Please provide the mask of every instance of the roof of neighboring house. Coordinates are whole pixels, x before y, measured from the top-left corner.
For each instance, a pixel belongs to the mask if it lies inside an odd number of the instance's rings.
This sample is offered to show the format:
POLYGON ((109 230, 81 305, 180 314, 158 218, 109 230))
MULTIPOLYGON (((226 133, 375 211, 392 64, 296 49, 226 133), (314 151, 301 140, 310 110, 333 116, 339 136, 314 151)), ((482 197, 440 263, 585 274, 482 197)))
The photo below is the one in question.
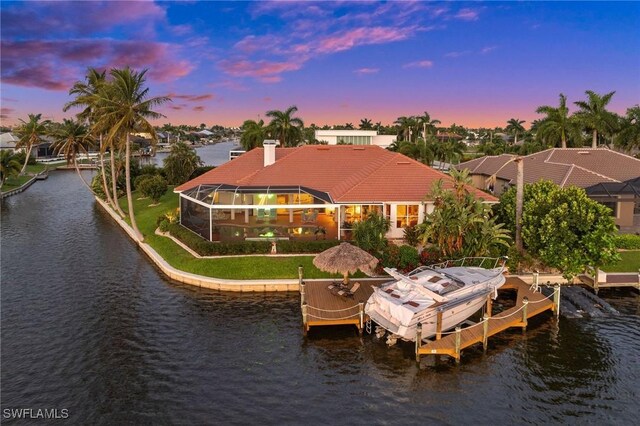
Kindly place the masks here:
POLYGON ((591 196, 597 196, 616 197, 620 195, 632 195, 635 197, 640 197, 640 175, 637 178, 628 180, 620 183, 616 182, 605 182, 594 185, 587 188, 586 189, 587 194, 591 196))
POLYGON ((0 134, 0 148, 3 149, 15 149, 16 144, 19 140, 19 139, 9 132, 4 133, 0 134))
MULTIPOLYGON (((524 181, 529 184, 543 179, 550 180, 561 186, 568 186, 573 185, 584 188, 604 182, 622 182, 640 176, 640 160, 607 148, 553 148, 523 157, 524 165, 524 181)), ((468 161, 455 166, 458 170, 467 169, 473 174, 491 176, 514 183, 516 178, 516 165, 512 160, 517 156, 506 154, 496 156, 488 156, 468 161)))
MULTIPOLYGON (((243 186, 273 186, 298 185, 329 193, 335 202, 377 202, 398 201, 417 202, 422 201, 430 190, 433 183, 440 179, 445 180, 445 188, 453 186, 451 177, 403 155, 386 150, 377 146, 362 146, 340 145, 333 146, 315 145, 309 145, 296 148, 276 148, 276 162, 268 167, 263 166, 264 149, 257 148, 198 177, 176 188, 178 192, 193 188, 199 185, 224 184, 243 186)), ((469 191, 488 201, 497 201, 495 197, 469 186, 469 191)))

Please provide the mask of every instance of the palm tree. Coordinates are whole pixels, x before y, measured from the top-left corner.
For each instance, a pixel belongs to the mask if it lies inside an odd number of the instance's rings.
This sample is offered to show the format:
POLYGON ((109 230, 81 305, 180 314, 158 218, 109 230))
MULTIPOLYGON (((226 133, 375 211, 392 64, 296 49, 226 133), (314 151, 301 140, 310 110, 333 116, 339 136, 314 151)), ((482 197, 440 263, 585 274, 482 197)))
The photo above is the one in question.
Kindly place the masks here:
POLYGON ((97 111, 98 121, 95 126, 99 129, 109 129, 107 136, 107 142, 115 146, 115 140, 123 138, 125 142, 125 180, 128 209, 131 225, 137 237, 142 241, 143 237, 139 230, 135 219, 131 186, 130 166, 131 152, 131 143, 130 136, 131 132, 138 131, 149 133, 153 141, 157 139, 156 132, 153 126, 149 123, 148 119, 157 119, 163 117, 163 115, 151 109, 171 100, 166 96, 149 98, 149 88, 144 88, 146 69, 140 72, 127 67, 123 69, 112 69, 109 74, 112 78, 111 82, 102 86, 98 92, 97 111))
POLYGON ((369 130, 373 129, 373 125, 371 120, 366 118, 364 118, 360 120, 360 123, 359 128, 363 130, 369 130))
POLYGON ((403 139, 407 141, 412 141, 412 130, 416 128, 417 124, 416 118, 412 116, 407 117, 405 116, 401 116, 394 122, 398 127, 399 135, 403 135, 403 139))
POLYGON ((92 128, 92 133, 99 135, 100 172, 102 179, 103 191, 109 203, 123 218, 125 215, 117 201, 118 197, 115 161, 115 156, 116 146, 112 143, 103 143, 103 135, 108 129, 97 129, 95 125, 97 121, 96 112, 98 106, 97 103, 99 101, 98 92, 102 86, 106 83, 106 71, 101 72, 93 68, 88 68, 84 81, 77 81, 69 91, 69 95, 75 96, 75 99, 69 102, 63 107, 63 111, 67 111, 73 107, 85 107, 77 116, 79 120, 86 121, 92 128), (111 170, 111 191, 109 190, 106 175, 106 169, 104 161, 104 155, 107 149, 109 149, 111 170))
POLYGON ((418 124, 422 124, 423 128, 423 138, 426 139, 428 130, 430 135, 431 134, 435 133, 437 125, 441 124, 441 121, 436 119, 432 119, 427 111, 424 111, 423 115, 417 117, 418 124))
POLYGON ((23 148, 26 154, 24 163, 20 172, 20 175, 24 175, 26 170, 27 165, 30 158, 33 146, 41 142, 43 136, 47 134, 49 122, 49 120, 41 121, 42 114, 28 114, 29 121, 20 120, 21 124, 15 131, 16 134, 20 140, 16 143, 16 148, 23 148))
POLYGON ((54 142, 52 145, 55 154, 63 154, 68 164, 73 164, 78 175, 89 190, 93 193, 91 186, 86 181, 80 172, 77 161, 78 154, 86 154, 88 150, 93 144, 93 138, 88 127, 77 121, 64 119, 63 123, 54 127, 50 133, 54 138, 54 142))
POLYGON ((616 138, 616 144, 629 151, 634 148, 640 148, 640 105, 636 105, 627 109, 626 116, 622 121, 621 129, 616 138))
POLYGON ((536 111, 539 114, 547 114, 537 125, 538 131, 543 135, 543 139, 552 138, 559 138, 561 143, 561 148, 567 148, 567 136, 571 128, 570 122, 569 111, 566 105, 566 96, 562 92, 559 96, 559 107, 545 106, 539 106, 536 111))
POLYGON ((246 120, 241 127, 243 131, 240 142, 244 150, 248 151, 260 146, 262 146, 263 141, 266 139, 268 128, 264 126, 264 121, 260 119, 258 122, 251 120, 246 120))
POLYGON ((526 121, 513 118, 509 120, 508 120, 506 129, 508 133, 512 133, 515 135, 514 144, 518 144, 518 136, 519 132, 523 134, 525 130, 522 125, 526 121))
POLYGON ((586 94, 588 98, 587 101, 577 101, 573 103, 581 109, 575 113, 575 116, 586 130, 592 132, 592 148, 597 148, 598 140, 598 134, 603 135, 607 133, 611 133, 616 126, 616 115, 606 110, 606 107, 616 92, 610 92, 602 96, 590 90, 586 90, 586 94))
POLYGON ((16 176, 20 173, 21 169, 21 165, 13 153, 8 150, 0 150, 0 188, 2 187, 6 179, 11 176, 16 176))
POLYGON ((266 116, 271 118, 271 122, 269 123, 269 127, 273 133, 280 141, 282 146, 293 146, 302 140, 302 131, 304 124, 302 120, 297 117, 293 117, 293 114, 299 110, 296 106, 291 106, 284 111, 272 110, 267 112, 266 116))

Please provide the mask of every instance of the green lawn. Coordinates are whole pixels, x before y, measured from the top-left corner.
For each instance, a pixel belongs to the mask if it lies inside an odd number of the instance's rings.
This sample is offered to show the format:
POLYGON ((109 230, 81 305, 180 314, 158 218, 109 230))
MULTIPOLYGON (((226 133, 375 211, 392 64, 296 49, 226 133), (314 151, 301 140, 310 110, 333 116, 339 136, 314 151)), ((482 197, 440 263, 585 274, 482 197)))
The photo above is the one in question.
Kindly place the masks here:
MULTIPOLYGON (((198 259, 194 257, 168 238, 155 235, 157 217, 178 207, 178 195, 172 192, 174 188, 170 187, 166 194, 162 197, 158 206, 149 207, 151 199, 136 199, 141 196, 134 191, 134 206, 138 227, 143 234, 146 242, 152 247, 172 266, 183 271, 210 277, 233 279, 247 279, 298 278, 298 265, 304 266, 304 277, 309 278, 319 278, 338 277, 318 270, 312 263, 313 256, 270 257, 260 256, 220 258, 216 259, 198 259)), ((127 213, 127 205, 126 196, 120 199, 121 208, 127 213)), ((128 216, 126 220, 129 223, 128 216)))
POLYGON ((607 272, 637 272, 640 267, 640 250, 636 250, 634 251, 624 251, 620 252, 621 261, 613 265, 603 267, 602 269, 607 272))
POLYGON ((8 177, 2 187, 2 192, 10 191, 17 188, 21 186, 32 178, 36 174, 42 171, 46 168, 46 165, 40 164, 34 165, 27 165, 26 171, 26 175, 22 176, 8 177))

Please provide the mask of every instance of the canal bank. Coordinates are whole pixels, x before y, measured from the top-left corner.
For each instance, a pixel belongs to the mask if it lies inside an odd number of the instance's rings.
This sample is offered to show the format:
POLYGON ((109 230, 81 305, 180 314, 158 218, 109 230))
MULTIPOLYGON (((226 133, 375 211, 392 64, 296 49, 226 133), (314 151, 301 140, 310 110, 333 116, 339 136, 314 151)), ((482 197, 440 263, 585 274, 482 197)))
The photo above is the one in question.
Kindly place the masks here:
POLYGON ((2 408, 49 407, 69 408, 69 424, 279 424, 304 422, 309 425, 333 423, 350 424, 524 424, 634 424, 640 372, 636 367, 640 344, 640 300, 636 291, 603 289, 600 294, 622 314, 614 317, 532 321, 524 338, 519 331, 503 333, 490 340, 487 355, 480 345, 464 350, 460 368, 449 362, 416 364, 413 348, 406 345, 390 348, 372 336, 359 337, 352 326, 315 329, 306 339, 301 334, 300 299, 296 293, 230 293, 172 282, 151 263, 95 201, 73 173, 52 173, 48 180, 2 202, 1 380, 2 408))

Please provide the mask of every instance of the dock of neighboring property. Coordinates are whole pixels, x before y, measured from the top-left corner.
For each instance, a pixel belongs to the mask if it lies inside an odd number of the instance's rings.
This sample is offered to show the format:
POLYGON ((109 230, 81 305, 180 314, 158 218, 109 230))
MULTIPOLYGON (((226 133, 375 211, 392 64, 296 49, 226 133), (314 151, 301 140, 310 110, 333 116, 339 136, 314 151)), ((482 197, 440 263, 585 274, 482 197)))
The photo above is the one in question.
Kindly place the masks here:
MULTIPOLYGON (((416 342, 416 360, 425 355, 445 355, 453 357, 459 363, 462 350, 475 344, 482 343, 486 350, 488 338, 509 328, 514 327, 526 328, 528 319, 549 310, 559 313, 560 287, 556 286, 551 296, 546 296, 540 292, 534 291, 531 286, 519 278, 509 277, 500 290, 517 290, 516 304, 511 308, 492 316, 491 311, 492 302, 490 297, 487 298, 487 306, 482 321, 466 328, 457 327, 454 331, 444 333, 440 332, 435 336, 435 340, 423 342, 419 333, 416 342)), ((440 325, 442 320, 439 312, 438 318, 440 325)))
POLYGON ((581 282, 589 287, 593 288, 594 292, 597 294, 600 289, 605 288, 632 287, 640 290, 640 269, 637 273, 608 273, 601 271, 597 271, 598 280, 594 279, 594 276, 587 274, 580 274, 578 277, 581 282))

